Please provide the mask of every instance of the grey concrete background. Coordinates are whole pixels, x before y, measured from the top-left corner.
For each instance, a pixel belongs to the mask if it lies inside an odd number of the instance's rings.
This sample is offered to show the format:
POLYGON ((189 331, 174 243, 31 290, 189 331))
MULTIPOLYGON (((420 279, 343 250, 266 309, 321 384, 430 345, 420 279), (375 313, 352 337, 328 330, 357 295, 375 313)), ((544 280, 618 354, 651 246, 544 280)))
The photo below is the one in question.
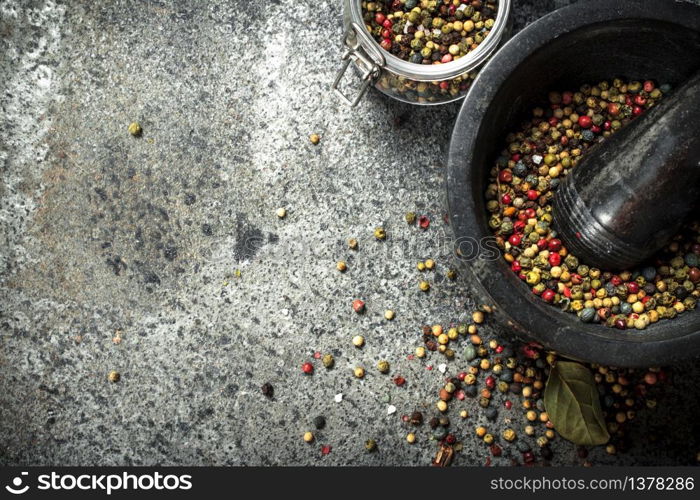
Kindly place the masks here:
MULTIPOLYGON (((343 107, 327 90, 338 65, 341 2, 297 1, 88 1, 11 0, 0 2, 0 83, 2 87, 0 133, 0 464, 107 465, 268 465, 428 465, 436 449, 423 428, 415 445, 407 445, 400 414, 433 406, 443 375, 424 366, 443 362, 437 354, 425 362, 406 359, 419 343, 420 324, 465 319, 470 305, 468 289, 436 278, 430 295, 418 292, 415 261, 435 257, 442 272, 451 265, 444 246, 449 234, 441 219, 444 211, 442 166, 457 105, 428 109, 405 106, 372 92, 355 111, 343 107), (315 351, 335 353, 337 368, 305 378, 298 369, 315 351), (407 209, 429 214, 434 222, 426 233, 408 227, 401 221, 407 209), (381 357, 392 361, 392 373, 407 377, 407 387, 399 389, 372 368, 381 357), (300 439, 315 415, 325 415, 329 424, 311 447, 300 439), (390 237, 384 245, 372 241, 372 229, 384 224, 390 237), (359 296, 367 302, 367 315, 354 315, 349 303, 359 296), (144 136, 135 140, 125 130, 133 119, 143 124, 144 136), (349 371, 359 363, 369 368, 365 381, 353 380, 349 371), (368 344, 361 352, 350 345, 352 335, 363 333, 368 344), (379 441, 379 452, 367 455, 362 444, 370 437, 379 441), (265 381, 275 385, 275 397, 270 402, 259 391, 265 381), (344 242, 354 235, 360 242, 360 252, 349 253, 344 242), (333 267, 338 259, 348 260, 349 271, 341 276, 333 267), (123 379, 115 385, 106 381, 109 370, 119 370, 123 379), (398 314, 391 324, 381 317, 386 307, 398 314), (306 137, 315 132, 323 137, 315 148, 306 137), (289 210, 284 221, 274 215, 278 206, 289 210), (388 417, 386 396, 399 410, 388 417), (321 444, 333 446, 330 455, 320 456, 321 444), (118 330, 123 342, 112 342, 118 330)), ((609 464, 694 464, 698 445, 696 367, 683 366, 657 412, 642 413, 633 430, 634 449, 615 458, 593 449, 591 461, 609 464)), ((481 465, 489 452, 471 436, 474 426, 485 421, 471 401, 471 417, 453 427, 466 446, 455 464, 481 465)), ((554 1, 515 0, 515 29, 554 8, 554 1)), ((572 445, 556 440, 554 464, 581 464, 572 445)), ((521 430, 520 413, 501 411, 495 432, 508 423, 521 430)), ((511 450, 494 464, 509 464, 511 450)))

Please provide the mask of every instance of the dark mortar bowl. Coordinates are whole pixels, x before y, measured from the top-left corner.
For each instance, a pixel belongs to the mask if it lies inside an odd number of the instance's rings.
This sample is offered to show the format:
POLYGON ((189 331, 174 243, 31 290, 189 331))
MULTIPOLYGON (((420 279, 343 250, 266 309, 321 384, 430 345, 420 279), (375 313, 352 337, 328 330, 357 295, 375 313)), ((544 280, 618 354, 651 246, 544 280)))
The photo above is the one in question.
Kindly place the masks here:
POLYGON ((487 224, 484 195, 488 172, 502 147, 505 135, 517 125, 524 112, 546 99, 547 91, 553 89, 576 89, 583 83, 593 83, 618 76, 630 79, 652 79, 660 83, 678 84, 700 68, 700 8, 683 2, 667 1, 595 1, 578 3, 551 13, 527 27, 508 42, 480 72, 464 102, 454 128, 449 153, 447 183, 449 210, 461 272, 473 291, 475 299, 494 308, 493 316, 500 326, 515 337, 535 342, 574 359, 616 366, 658 366, 700 355, 700 312, 687 312, 672 320, 661 321, 642 331, 613 329, 597 324, 584 324, 576 316, 544 303, 511 271, 501 255, 493 251, 495 244, 487 224))

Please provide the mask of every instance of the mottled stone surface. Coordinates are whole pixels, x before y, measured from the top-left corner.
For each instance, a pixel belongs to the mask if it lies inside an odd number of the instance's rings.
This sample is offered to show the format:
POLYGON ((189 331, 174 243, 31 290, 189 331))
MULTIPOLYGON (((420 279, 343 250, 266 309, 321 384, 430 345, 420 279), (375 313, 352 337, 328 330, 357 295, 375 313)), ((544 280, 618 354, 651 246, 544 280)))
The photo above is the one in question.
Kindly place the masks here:
MULTIPOLYGON (((470 304, 468 290, 439 278, 449 266, 442 166, 457 105, 428 109, 405 106, 372 92, 356 110, 345 109, 327 90, 337 68, 341 2, 275 1, 164 2, 11 0, 0 3, 0 49, 1 93, 0 138, 0 464, 109 465, 134 464, 324 464, 428 464, 436 448, 423 428, 414 446, 406 444, 400 414, 432 406, 443 375, 437 369, 442 357, 409 361, 421 324, 465 320, 470 304), (416 260, 429 257, 439 260, 430 294, 417 290, 416 260), (315 376, 303 376, 299 368, 316 351, 334 353, 336 368, 327 372, 317 360, 315 376), (373 368, 384 357, 409 383, 400 390, 373 368), (407 209, 429 214, 434 222, 425 233, 402 222, 407 209), (311 446, 300 439, 315 415, 326 415, 327 425, 311 446), (359 296, 368 303, 365 316, 354 315, 349 304, 359 296), (372 229, 382 224, 390 235, 384 244, 372 240, 372 229), (369 371, 363 382, 351 378, 351 368, 362 363, 369 371), (126 127, 136 119, 143 127, 143 137, 129 137, 126 127), (362 444, 370 437, 379 441, 379 452, 367 455, 362 444), (349 340, 360 332, 368 339, 365 349, 354 349, 349 340), (259 388, 266 381, 275 386, 274 400, 265 399, 259 388), (361 242, 358 253, 347 250, 345 240, 354 236, 361 242), (333 267, 339 258, 348 261, 349 271, 341 275, 333 267), (121 382, 108 383, 109 370, 121 372, 121 382), (386 394, 399 411, 387 417, 386 394), (386 308, 397 311, 393 323, 382 319, 386 308), (314 131, 323 137, 315 148, 307 139, 314 131), (279 206, 289 211, 284 221, 274 215, 279 206), (333 446, 330 455, 321 457, 321 444, 333 446)), ((633 432, 635 447, 625 455, 610 458, 601 449, 590 453, 594 463, 693 463, 697 449, 697 397, 691 367, 684 367, 658 412, 642 414, 633 432)), ((489 452, 471 436, 474 426, 485 421, 474 401, 466 404, 473 416, 453 427, 466 445, 456 464, 483 465, 489 452)), ((554 7, 555 1, 515 2, 516 29, 554 7)), ((556 441, 554 464, 580 464, 572 444, 556 441)), ((520 429, 520 412, 501 411, 495 433, 509 416, 520 429)), ((510 464, 508 449, 494 464, 510 464)))

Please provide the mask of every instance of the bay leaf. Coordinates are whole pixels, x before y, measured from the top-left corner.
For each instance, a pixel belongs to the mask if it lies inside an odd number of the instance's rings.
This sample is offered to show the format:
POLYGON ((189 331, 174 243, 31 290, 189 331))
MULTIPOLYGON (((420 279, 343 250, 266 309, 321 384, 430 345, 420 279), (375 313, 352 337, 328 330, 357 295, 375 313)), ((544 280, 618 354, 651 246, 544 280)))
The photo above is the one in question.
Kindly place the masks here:
POLYGON ((544 394, 544 402, 546 411, 557 432, 566 439, 576 444, 591 446, 605 444, 610 438, 603 416, 599 396, 593 376, 590 370, 581 364, 575 362, 560 361, 551 369, 544 394))

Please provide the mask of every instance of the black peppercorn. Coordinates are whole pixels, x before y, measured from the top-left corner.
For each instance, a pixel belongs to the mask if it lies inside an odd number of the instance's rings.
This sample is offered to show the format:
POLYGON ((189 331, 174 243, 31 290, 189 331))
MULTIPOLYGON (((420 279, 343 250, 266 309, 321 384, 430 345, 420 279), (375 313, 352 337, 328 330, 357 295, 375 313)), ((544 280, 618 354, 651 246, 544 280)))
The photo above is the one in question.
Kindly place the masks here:
POLYGON ((273 386, 269 383, 264 383, 261 388, 263 395, 264 395, 269 398, 272 398, 274 394, 274 390, 273 386))
POLYGON ((313 419, 313 423, 316 428, 317 429, 321 430, 322 429, 326 426, 326 420, 324 416, 318 416, 313 419))

